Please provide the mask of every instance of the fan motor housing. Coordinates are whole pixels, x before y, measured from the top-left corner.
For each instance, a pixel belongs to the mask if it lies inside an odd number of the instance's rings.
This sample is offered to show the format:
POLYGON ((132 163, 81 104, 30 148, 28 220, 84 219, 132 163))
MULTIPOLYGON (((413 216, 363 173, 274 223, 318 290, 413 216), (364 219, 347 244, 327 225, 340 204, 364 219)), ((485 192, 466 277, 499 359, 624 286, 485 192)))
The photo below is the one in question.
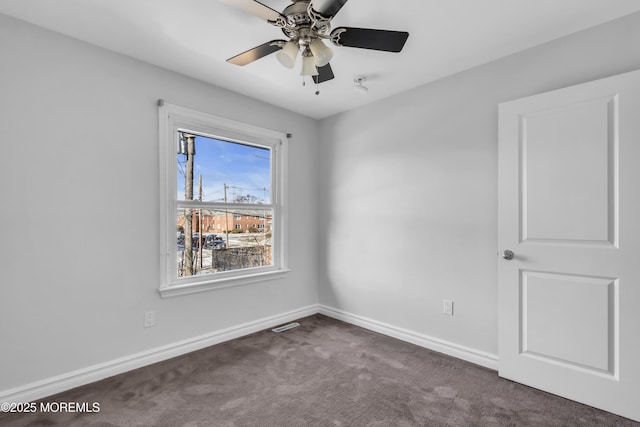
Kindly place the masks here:
POLYGON ((297 27, 311 24, 311 20, 307 12, 310 1, 306 0, 300 0, 302 1, 297 1, 288 6, 284 9, 283 13, 288 19, 289 23, 293 26, 297 27))
POLYGON ((292 0, 293 3, 285 8, 282 13, 287 18, 288 26, 282 28, 283 33, 290 39, 299 39, 300 45, 308 45, 312 39, 320 37, 326 37, 330 30, 330 24, 328 19, 323 18, 314 11, 309 11, 311 0, 292 0), (317 19, 315 19, 309 14, 312 12, 317 19))

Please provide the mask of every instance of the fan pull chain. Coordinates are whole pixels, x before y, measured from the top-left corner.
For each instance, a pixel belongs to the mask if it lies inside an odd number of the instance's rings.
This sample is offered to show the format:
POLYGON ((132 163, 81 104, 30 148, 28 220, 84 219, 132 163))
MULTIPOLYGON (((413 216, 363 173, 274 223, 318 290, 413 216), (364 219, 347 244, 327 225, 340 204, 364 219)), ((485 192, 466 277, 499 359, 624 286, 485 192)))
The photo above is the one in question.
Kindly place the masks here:
MULTIPOLYGON (((315 95, 319 95, 320 94, 319 87, 319 83, 316 82, 316 88, 315 95)), ((306 83, 305 76, 302 76, 302 86, 305 87, 306 85, 306 83)))

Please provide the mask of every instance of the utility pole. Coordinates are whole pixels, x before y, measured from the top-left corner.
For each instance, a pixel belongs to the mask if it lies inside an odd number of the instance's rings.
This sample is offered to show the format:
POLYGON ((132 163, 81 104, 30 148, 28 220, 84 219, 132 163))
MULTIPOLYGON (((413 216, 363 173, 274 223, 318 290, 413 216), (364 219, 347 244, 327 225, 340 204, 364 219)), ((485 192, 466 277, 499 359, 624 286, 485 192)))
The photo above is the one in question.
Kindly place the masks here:
POLYGON ((228 211, 226 210, 227 196, 227 186, 225 182, 224 185, 224 192, 225 212, 225 219, 226 239, 225 243, 227 250, 229 247, 229 232, 228 215, 228 211))
MULTIPOLYGON (((184 246, 184 276, 190 276, 194 274, 193 251, 193 210, 187 207, 184 214, 184 231, 185 235, 184 246)), ((185 191, 185 200, 193 200, 194 163, 195 149, 195 136, 187 133, 182 133, 182 137, 186 140, 186 154, 185 191)))
MULTIPOLYGON (((264 243, 263 246, 266 247, 267 239, 267 218, 266 211, 263 211, 263 239, 264 243)), ((266 203, 266 188, 263 188, 263 203, 266 203)))
MULTIPOLYGON (((199 255, 200 268, 202 271, 203 265, 203 254, 202 221, 203 220, 202 215, 202 210, 200 207, 198 217, 198 227, 199 231, 198 235, 199 243, 198 241, 199 255)), ((202 176, 200 173, 199 178, 199 191, 198 200, 202 203, 202 176)))

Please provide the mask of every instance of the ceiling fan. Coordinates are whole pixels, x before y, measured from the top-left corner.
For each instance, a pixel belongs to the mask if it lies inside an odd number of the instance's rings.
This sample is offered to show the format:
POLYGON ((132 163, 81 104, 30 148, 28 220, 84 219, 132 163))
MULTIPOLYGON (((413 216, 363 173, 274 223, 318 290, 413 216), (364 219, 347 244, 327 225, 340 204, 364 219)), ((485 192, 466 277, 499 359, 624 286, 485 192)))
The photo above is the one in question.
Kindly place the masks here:
POLYGON ((281 13, 255 0, 223 0, 224 3, 257 17, 276 27, 280 28, 288 40, 273 40, 248 50, 230 58, 226 61, 232 64, 243 66, 275 52, 280 63, 286 67, 293 69, 298 52, 302 57, 301 76, 312 76, 313 81, 317 84, 333 79, 334 75, 329 63, 333 55, 332 50, 324 44, 323 40, 329 40, 333 45, 400 53, 409 35, 407 32, 348 27, 331 28, 331 21, 348 0, 293 0, 281 13))

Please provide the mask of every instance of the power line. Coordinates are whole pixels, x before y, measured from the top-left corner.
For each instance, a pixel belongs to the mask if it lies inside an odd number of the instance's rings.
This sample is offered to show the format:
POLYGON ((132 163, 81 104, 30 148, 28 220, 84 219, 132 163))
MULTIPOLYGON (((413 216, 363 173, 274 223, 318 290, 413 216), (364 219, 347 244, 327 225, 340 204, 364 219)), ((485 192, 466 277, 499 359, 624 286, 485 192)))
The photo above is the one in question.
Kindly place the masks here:
POLYGON ((265 187, 260 187, 250 188, 234 186, 227 186, 227 188, 250 191, 265 191, 270 192, 270 190, 265 187))

